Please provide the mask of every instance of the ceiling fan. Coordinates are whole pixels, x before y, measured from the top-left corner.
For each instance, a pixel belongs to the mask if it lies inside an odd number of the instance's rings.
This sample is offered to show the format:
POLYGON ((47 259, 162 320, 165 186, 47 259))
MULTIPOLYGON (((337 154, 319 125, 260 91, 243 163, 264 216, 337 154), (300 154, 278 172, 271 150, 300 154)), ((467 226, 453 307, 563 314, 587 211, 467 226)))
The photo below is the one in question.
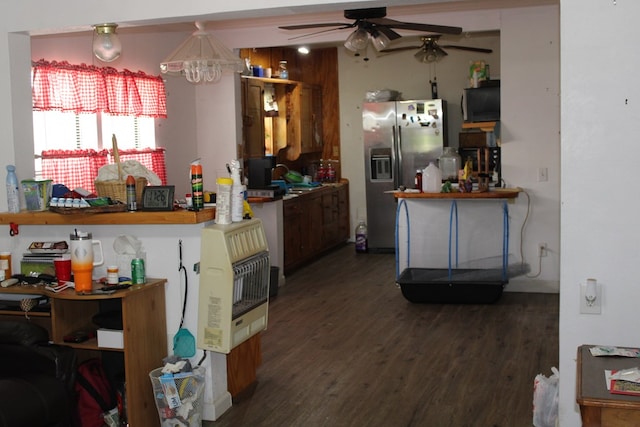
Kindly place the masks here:
POLYGON ((402 22, 386 18, 386 6, 377 8, 354 9, 344 10, 344 17, 355 21, 351 23, 322 23, 282 26, 278 28, 286 30, 299 30, 317 28, 329 28, 320 31, 295 37, 293 39, 315 35, 331 31, 355 28, 355 31, 350 34, 345 42, 345 47, 352 51, 357 52, 365 48, 370 37, 375 48, 380 51, 389 46, 390 41, 402 37, 395 29, 447 34, 461 34, 462 28, 458 27, 402 22))
POLYGON ((437 42, 441 35, 427 35, 420 38, 422 44, 419 46, 408 46, 381 50, 380 53, 388 53, 401 51, 419 49, 414 56, 419 62, 428 63, 437 61, 449 54, 443 49, 453 49, 483 53, 493 53, 492 49, 455 45, 439 45, 437 42))

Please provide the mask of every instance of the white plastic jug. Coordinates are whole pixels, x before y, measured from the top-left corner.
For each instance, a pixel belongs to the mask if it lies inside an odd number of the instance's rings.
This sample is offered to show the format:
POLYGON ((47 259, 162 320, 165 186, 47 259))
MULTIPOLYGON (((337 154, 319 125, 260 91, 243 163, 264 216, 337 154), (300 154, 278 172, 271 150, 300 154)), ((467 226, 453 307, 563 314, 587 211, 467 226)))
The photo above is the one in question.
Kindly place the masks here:
POLYGON ((428 166, 423 171, 422 187, 423 192, 428 193, 440 193, 442 186, 442 175, 440 169, 431 161, 428 166))

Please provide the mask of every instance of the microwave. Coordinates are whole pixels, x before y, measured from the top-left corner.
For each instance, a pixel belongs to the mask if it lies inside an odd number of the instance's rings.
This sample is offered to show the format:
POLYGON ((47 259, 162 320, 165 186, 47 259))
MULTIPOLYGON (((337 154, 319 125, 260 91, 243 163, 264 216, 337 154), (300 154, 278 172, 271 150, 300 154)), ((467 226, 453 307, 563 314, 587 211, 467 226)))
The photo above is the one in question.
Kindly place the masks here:
POLYGON ((499 81, 491 81, 493 84, 489 86, 483 86, 476 88, 465 88, 462 100, 462 113, 465 122, 477 122, 500 121, 500 86, 499 81))

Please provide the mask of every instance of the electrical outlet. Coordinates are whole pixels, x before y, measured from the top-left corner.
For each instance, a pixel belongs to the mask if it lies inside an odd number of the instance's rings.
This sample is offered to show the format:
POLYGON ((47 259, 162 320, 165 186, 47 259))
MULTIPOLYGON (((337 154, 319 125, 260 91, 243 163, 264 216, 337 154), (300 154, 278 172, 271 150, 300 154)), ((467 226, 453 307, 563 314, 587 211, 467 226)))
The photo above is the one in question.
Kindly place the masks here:
POLYGON ((548 251, 547 244, 545 243, 539 243, 538 248, 538 252, 540 257, 545 257, 548 255, 548 251))
POLYGON ((587 283, 580 283, 580 314, 601 314, 602 302, 602 289, 601 284, 597 283, 595 285, 595 297, 590 306, 587 298, 587 294, 593 292, 592 290, 587 291, 587 283))

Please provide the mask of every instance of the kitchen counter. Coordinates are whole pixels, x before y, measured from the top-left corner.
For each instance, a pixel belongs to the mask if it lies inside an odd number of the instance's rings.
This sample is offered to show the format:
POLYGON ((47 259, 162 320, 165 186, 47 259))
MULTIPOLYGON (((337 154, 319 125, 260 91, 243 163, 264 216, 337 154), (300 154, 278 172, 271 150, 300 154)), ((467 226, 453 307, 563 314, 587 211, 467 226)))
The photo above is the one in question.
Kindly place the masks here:
POLYGON ((321 254, 347 241, 349 237, 349 196, 348 181, 344 179, 334 184, 325 184, 315 188, 300 187, 296 193, 288 195, 283 203, 284 217, 284 269, 287 273, 315 259, 321 254))
POLYGON ((456 191, 448 193, 426 193, 408 192, 394 191, 393 194, 395 198, 428 199, 510 199, 517 198, 522 189, 518 188, 496 188, 485 192, 470 192, 465 193, 456 191))

